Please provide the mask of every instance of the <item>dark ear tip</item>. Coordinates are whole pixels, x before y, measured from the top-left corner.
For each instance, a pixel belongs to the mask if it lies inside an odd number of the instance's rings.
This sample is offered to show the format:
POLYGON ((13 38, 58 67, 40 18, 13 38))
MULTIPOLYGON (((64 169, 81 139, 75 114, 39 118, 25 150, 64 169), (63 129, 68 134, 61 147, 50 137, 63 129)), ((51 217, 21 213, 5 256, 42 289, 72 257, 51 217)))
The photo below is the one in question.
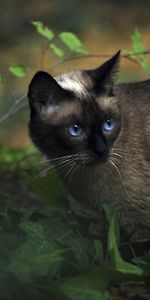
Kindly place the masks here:
POLYGON ((55 80, 51 75, 44 71, 38 71, 33 77, 29 85, 29 92, 30 90, 38 92, 40 90, 50 90, 50 88, 52 88, 55 84, 56 86, 56 82, 55 80))
POLYGON ((115 55, 112 57, 113 61, 118 61, 116 60, 120 59, 121 51, 120 49, 119 51, 117 51, 115 55))
POLYGON ((38 102, 41 97, 45 98, 50 99, 50 96, 55 93, 56 94, 60 93, 60 92, 62 89, 61 88, 55 79, 48 73, 44 71, 38 71, 33 77, 30 84, 29 85, 28 98, 35 99, 37 100, 38 102))
POLYGON ((33 76, 36 77, 41 77, 50 76, 47 72, 43 71, 39 70, 41 71, 39 71, 33 76))
POLYGON ((51 78, 51 74, 50 76, 47 72, 43 71, 39 71, 36 73, 35 74, 32 79, 31 81, 31 85, 34 81, 38 81, 43 79, 43 80, 51 78))
POLYGON ((51 74, 50 76, 47 72, 43 71, 38 71, 33 77, 29 85, 28 96, 28 98, 36 97, 34 96, 37 95, 39 91, 46 90, 47 88, 47 86, 49 86, 52 79, 51 74))
POLYGON ((119 49, 115 55, 118 56, 120 56, 121 52, 121 49, 119 49))

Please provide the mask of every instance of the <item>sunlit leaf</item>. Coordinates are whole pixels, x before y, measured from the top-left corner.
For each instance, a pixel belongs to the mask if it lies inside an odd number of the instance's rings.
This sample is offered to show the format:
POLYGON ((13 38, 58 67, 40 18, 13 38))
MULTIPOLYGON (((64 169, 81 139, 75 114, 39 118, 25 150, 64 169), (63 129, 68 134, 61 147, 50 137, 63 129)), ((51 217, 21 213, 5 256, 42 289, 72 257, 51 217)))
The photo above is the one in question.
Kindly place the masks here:
POLYGON ((138 275, 142 275, 143 273, 142 269, 135 265, 124 261, 120 255, 118 248, 117 241, 117 233, 119 229, 115 217, 112 217, 110 224, 108 235, 108 249, 113 267, 117 270, 125 273, 138 275))
POLYGON ((20 64, 13 64, 9 66, 9 71, 13 76, 20 77, 24 77, 26 74, 26 69, 24 65, 20 64))
POLYGON ((133 48, 135 52, 141 52, 145 51, 145 48, 142 42, 142 37, 139 31, 137 30, 139 29, 135 29, 135 31, 133 35, 131 37, 133 44, 133 48))
POLYGON ((60 48, 54 44, 50 44, 50 48, 53 50, 54 54, 60 58, 64 58, 64 51, 60 48))
POLYGON ((88 50, 79 39, 76 35, 70 32, 61 32, 59 35, 59 36, 62 41, 70 50, 78 53, 87 54, 88 52, 88 50))
POLYGON ((44 24, 40 21, 32 21, 31 23, 35 26, 37 33, 38 33, 49 40, 52 40, 54 38, 54 34, 52 30, 50 29, 48 28, 50 27, 44 26, 44 24))
POLYGON ((148 62, 148 60, 146 56, 146 54, 141 60, 140 62, 142 67, 143 67, 144 72, 149 76, 150 76, 150 66, 148 62))
POLYGON ((145 73, 149 76, 150 76, 150 66, 147 57, 146 53, 146 49, 144 45, 142 40, 142 36, 138 29, 135 29, 134 33, 131 37, 132 41, 133 51, 126 51, 125 54, 130 56, 138 60, 145 73), (136 55, 134 55, 138 53, 140 54, 136 55))

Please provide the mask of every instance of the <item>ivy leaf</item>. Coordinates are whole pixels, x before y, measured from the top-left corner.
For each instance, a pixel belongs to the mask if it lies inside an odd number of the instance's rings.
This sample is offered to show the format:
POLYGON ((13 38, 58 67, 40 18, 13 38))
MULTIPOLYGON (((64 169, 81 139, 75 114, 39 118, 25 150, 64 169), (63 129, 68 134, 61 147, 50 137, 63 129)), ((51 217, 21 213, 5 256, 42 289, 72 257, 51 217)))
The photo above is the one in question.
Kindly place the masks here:
POLYGON ((110 255, 111 261, 112 264, 115 269, 124 273, 131 274, 140 275, 144 274, 143 273, 142 269, 135 265, 124 261, 120 255, 117 244, 117 237, 119 229, 116 220, 117 219, 113 216, 111 220, 108 235, 108 250, 110 255))
POLYGON ((59 35, 59 36, 61 40, 70 50, 78 53, 87 54, 88 52, 88 50, 79 39, 76 35, 70 32, 61 32, 59 35))
POLYGON ((50 253, 46 253, 44 254, 31 256, 28 260, 28 262, 33 274, 35 274, 35 276, 47 276, 48 274, 52 276, 50 277, 54 277, 55 276, 57 271, 60 266, 61 261, 62 263, 63 258, 62 256, 63 250, 57 249, 54 252, 50 253))
POLYGON ((40 223, 29 221, 24 221, 26 222, 22 222, 19 227, 24 231, 31 237, 33 238, 35 237, 39 237, 41 239, 45 238, 44 237, 44 231, 43 227, 40 223))
POLYGON ((63 294, 69 298, 66 299, 73 300, 77 300, 75 299, 81 300, 85 299, 86 300, 106 300, 106 294, 105 290, 107 286, 107 282, 103 276, 100 277, 98 272, 92 272, 90 273, 86 273, 77 277, 71 278, 73 279, 68 279, 65 281, 60 285, 60 289, 63 293, 63 294))
POLYGON ((136 275, 130 274, 125 274, 116 270, 112 269, 108 267, 101 267, 90 270, 89 272, 88 272, 81 275, 64 280, 59 286, 60 289, 63 294, 69 298, 66 299, 73 300, 77 300, 75 299, 82 300, 106 300, 110 299, 108 294, 106 290, 112 284, 131 281, 132 280, 139 281, 140 277, 136 275))
POLYGON ((38 33, 49 40, 52 40, 54 38, 54 34, 53 31, 46 26, 44 26, 44 24, 40 21, 32 21, 31 23, 35 26, 37 33, 38 33))
POLYGON ((17 261, 12 261, 6 269, 6 271, 14 274, 19 281, 26 282, 28 283, 32 281, 32 279, 31 270, 29 266, 21 262, 17 261))
POLYGON ((49 46, 53 51, 55 55, 62 59, 63 57, 64 59, 64 51, 62 49, 58 47, 54 44, 50 44, 50 46, 49 46))
POLYGON ((9 66, 9 71, 13 76, 20 77, 24 77, 26 74, 26 69, 24 65, 20 64, 13 64, 9 66))

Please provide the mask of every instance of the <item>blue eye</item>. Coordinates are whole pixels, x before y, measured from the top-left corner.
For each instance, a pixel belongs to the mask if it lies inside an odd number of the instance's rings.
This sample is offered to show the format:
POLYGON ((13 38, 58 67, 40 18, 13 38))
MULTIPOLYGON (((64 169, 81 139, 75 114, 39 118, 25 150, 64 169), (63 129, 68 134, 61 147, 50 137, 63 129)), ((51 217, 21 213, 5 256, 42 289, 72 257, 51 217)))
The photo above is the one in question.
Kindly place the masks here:
POLYGON ((117 124, 115 119, 109 119, 103 123, 102 126, 102 130, 108 132, 110 132, 114 130, 116 126, 116 124, 117 124))
POLYGON ((70 135, 74 137, 78 137, 82 135, 83 131, 83 128, 79 125, 75 124, 73 125, 68 127, 68 131, 70 135))

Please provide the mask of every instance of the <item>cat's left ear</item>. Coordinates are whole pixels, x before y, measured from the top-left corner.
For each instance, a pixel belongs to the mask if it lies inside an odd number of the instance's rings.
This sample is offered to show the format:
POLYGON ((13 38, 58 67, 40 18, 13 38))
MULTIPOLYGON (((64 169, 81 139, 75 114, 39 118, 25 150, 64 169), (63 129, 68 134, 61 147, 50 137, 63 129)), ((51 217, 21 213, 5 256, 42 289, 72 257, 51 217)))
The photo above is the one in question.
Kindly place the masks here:
POLYGON ((120 57, 120 49, 114 56, 99 67, 93 70, 87 70, 88 75, 91 77, 94 84, 94 87, 97 92, 101 91, 103 88, 108 94, 111 93, 112 93, 113 87, 116 81, 119 67, 120 57))

